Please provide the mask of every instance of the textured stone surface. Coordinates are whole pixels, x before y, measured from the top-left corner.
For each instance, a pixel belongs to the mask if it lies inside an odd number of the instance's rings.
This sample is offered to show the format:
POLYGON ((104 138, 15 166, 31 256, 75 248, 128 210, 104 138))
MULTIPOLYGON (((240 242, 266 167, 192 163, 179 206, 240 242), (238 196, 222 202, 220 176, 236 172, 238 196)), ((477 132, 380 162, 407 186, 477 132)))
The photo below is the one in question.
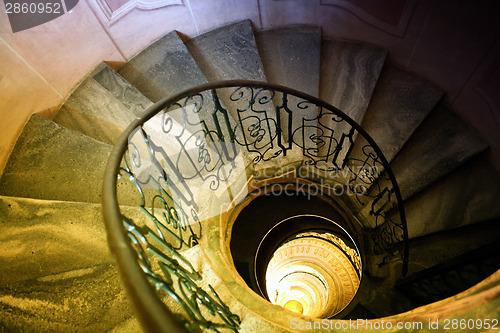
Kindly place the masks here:
MULTIPOLYGON (((38 116, 33 115, 25 126, 8 161, 5 169, 0 180, 0 195, 42 199, 101 203, 101 188, 104 175, 104 170, 112 148, 110 146, 38 116)), ((123 194, 121 203, 136 206, 140 199, 132 186, 119 181, 118 186, 123 194)))
MULTIPOLYGON (((118 71, 122 75, 153 101, 157 101, 164 97, 208 82, 204 75, 182 41, 177 32, 173 31, 155 42, 137 55, 127 64, 118 71)), ((188 113, 187 120, 190 124, 186 126, 187 131, 194 133, 202 130, 201 122, 204 121, 209 131, 216 133, 220 129, 224 138, 229 138, 228 125, 219 113, 218 118, 219 124, 215 124, 214 118, 207 111, 213 111, 214 107, 210 93, 205 92, 195 97, 190 101, 203 106, 203 111, 188 113)), ((173 111, 168 114, 181 126, 185 126, 182 112, 173 111)), ((161 131, 161 122, 154 125, 147 125, 146 128, 152 133, 157 133, 164 137, 169 137, 161 131)), ((231 129, 235 127, 235 123, 229 119, 231 129)), ((170 143, 176 143, 177 139, 173 138, 170 143)), ((176 148, 170 151, 176 152, 176 148)), ((214 134, 213 138, 217 140, 214 134)))
POLYGON ((249 20, 240 22, 222 27, 208 32, 193 38, 186 43, 188 49, 209 81, 231 80, 240 79, 262 81, 266 81, 266 79, 255 40, 251 24, 249 20))
POLYGON ((500 206, 497 201, 500 196, 500 176, 492 165, 481 156, 462 166, 438 182, 411 198, 405 202, 405 211, 407 220, 409 236, 411 238, 459 227, 500 217, 500 206))
POLYGON ((0 285, 39 277, 87 267, 97 264, 112 261, 108 250, 103 222, 101 216, 101 208, 98 204, 63 202, 10 197, 0 197, 0 224, 1 228, 0 241, 2 252, 0 259, 0 285))
POLYGON ((138 324, 134 325, 133 313, 130 305, 122 288, 116 268, 111 264, 103 264, 85 268, 63 272, 15 283, 6 284, 1 287, 0 304, 0 330, 7 332, 103 332, 115 329, 119 332, 137 332, 138 324))
POLYGON ((80 84, 63 105, 54 119, 55 122, 103 142, 113 144, 126 127, 137 117, 141 115, 151 102, 107 65, 102 63, 93 70, 80 84))
POLYGON ((147 97, 155 102, 165 97, 181 91, 208 82, 184 44, 176 31, 169 33, 152 44, 131 59, 127 64, 120 68, 119 73, 147 97))
POLYGON ((94 70, 78 87, 66 101, 54 119, 55 122, 103 142, 113 144, 124 129, 137 117, 141 115, 151 102, 107 65, 100 63, 94 70))
MULTIPOLYGON (((374 140, 381 149, 386 158, 390 162, 427 115, 433 108, 443 95, 443 91, 428 81, 411 73, 387 63, 381 74, 368 109, 362 122, 362 126, 374 140)), ((362 158, 361 148, 367 143, 360 136, 356 143, 352 156, 362 158)))
POLYGON ((482 247, 482 246, 496 242, 500 233, 500 220, 492 220, 479 223, 477 223, 463 227, 436 233, 419 238, 412 239, 410 242, 411 255, 410 260, 409 275, 448 261, 464 254, 482 247))
POLYGON ((267 78, 267 82, 286 86, 317 97, 319 93, 320 60, 321 44, 321 31, 320 27, 312 26, 293 26, 289 27, 279 28, 257 32, 255 36, 265 73, 267 78))
POLYGON ((357 122, 360 123, 367 108, 379 76, 386 57, 387 51, 367 44, 340 40, 324 40, 322 44, 321 55, 321 75, 320 98, 336 107, 348 115, 357 122))
MULTIPOLYGON (((250 21, 245 20, 210 31, 187 41, 186 46, 209 81, 232 80, 243 80, 266 81, 266 79, 250 21)), ((255 158, 260 159, 257 155, 264 155, 264 160, 268 159, 278 153, 281 149, 275 145, 271 147, 271 138, 276 137, 276 118, 273 104, 269 94, 258 89, 241 89, 234 95, 234 89, 221 89, 218 93, 222 102, 239 125, 235 130, 235 135, 238 141, 248 145, 248 151, 260 152, 256 154, 244 152, 250 164, 255 158), (249 108, 250 102, 257 101, 249 108)))
POLYGON ((46 199, 91 202, 100 202, 101 192, 101 186, 105 165, 111 150, 110 146, 68 129, 38 116, 33 115, 24 128, 7 163, 4 173, 0 179, 0 188, 1 194, 14 196, 46 199))
MULTIPOLYGON (((187 48, 209 81, 236 80, 243 80, 266 81, 266 79, 250 21, 246 20, 219 28, 208 32, 193 38, 186 42, 187 48)), ((222 101, 229 110, 234 119, 239 119, 235 104, 240 103, 242 111, 248 107, 248 102, 250 94, 245 95, 236 102, 231 101, 230 97, 233 89, 226 89, 219 91, 219 95, 222 101)), ((271 110, 272 102, 260 107, 271 110)), ((273 118, 273 114, 268 114, 273 118)))
MULTIPOLYGON (((106 116, 115 121, 121 121, 122 124, 128 125, 128 121, 123 121, 122 118, 127 116, 130 117, 132 116, 137 117, 142 115, 145 108, 149 107, 153 103, 147 98, 125 79, 108 66, 104 66, 101 68, 99 67, 91 73, 92 78, 116 98, 118 99, 125 108, 121 110, 120 114, 107 114, 106 116)), ((97 111, 100 116, 103 112, 97 111)))
MULTIPOLYGON (((267 80, 270 83, 282 85, 318 97, 319 93, 320 60, 321 44, 321 28, 312 26, 294 26, 257 32, 255 36, 264 68, 267 80)), ((293 111, 292 124, 292 131, 302 125, 302 118, 314 118, 317 109, 308 108, 303 110, 294 106, 302 100, 290 96, 288 100, 293 111)), ((288 117, 281 118, 281 127, 284 139, 288 139, 290 135, 288 132, 288 117)), ((306 129, 305 137, 309 137, 314 134, 315 127, 306 129)), ((297 137, 296 140, 300 140, 296 134, 297 137)))
MULTIPOLYGON (((387 51, 367 44, 340 40, 324 40, 322 44, 321 59, 320 98, 336 107, 353 119, 356 123, 360 124, 366 111, 386 57, 387 51)), ((334 157, 337 142, 342 142, 342 134, 348 134, 352 127, 347 122, 339 122, 336 117, 326 116, 321 118, 319 122, 321 126, 318 130, 318 134, 326 136, 327 143, 318 149, 321 156, 328 156, 328 163, 335 159, 336 166, 341 166, 347 152, 352 146, 352 142, 344 141, 338 156, 334 157), (330 145, 329 136, 334 140, 330 145), (330 133, 332 128, 334 132, 330 133)))
POLYGON ((395 158, 391 164, 391 168, 394 173, 403 197, 405 199, 442 177, 479 152, 487 148, 486 144, 473 129, 453 112, 445 107, 441 107, 429 115, 395 158))
POLYGON ((113 146, 125 128, 114 124, 108 123, 96 117, 87 114, 77 109, 72 109, 65 105, 62 105, 53 121, 58 124, 83 134, 94 139, 113 146))

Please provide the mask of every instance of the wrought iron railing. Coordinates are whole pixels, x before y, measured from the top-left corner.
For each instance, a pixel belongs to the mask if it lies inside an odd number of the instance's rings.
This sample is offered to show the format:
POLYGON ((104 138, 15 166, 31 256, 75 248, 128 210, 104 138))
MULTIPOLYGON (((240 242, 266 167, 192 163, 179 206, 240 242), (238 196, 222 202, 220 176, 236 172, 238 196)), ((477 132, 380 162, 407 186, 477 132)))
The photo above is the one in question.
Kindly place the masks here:
POLYGON ((103 206, 110 247, 116 258, 130 296, 140 313, 143 324, 153 331, 168 329, 172 332, 201 328, 214 331, 238 330, 240 319, 220 297, 214 287, 206 282, 190 258, 195 256, 208 221, 223 210, 233 207, 238 193, 244 193, 248 178, 294 170, 301 177, 331 189, 351 209, 373 241, 370 252, 377 254, 400 252, 403 262, 403 274, 406 274, 408 260, 407 231, 401 196, 393 174, 380 149, 361 127, 339 110, 316 98, 281 86, 249 81, 227 81, 199 86, 158 102, 127 128, 116 144, 109 161, 104 181, 103 206), (367 144, 354 150, 357 135, 362 136, 367 144), (381 177, 387 178, 390 182, 380 182, 381 177), (214 212, 214 207, 227 207, 214 212), (398 216, 393 221, 388 216, 398 216))

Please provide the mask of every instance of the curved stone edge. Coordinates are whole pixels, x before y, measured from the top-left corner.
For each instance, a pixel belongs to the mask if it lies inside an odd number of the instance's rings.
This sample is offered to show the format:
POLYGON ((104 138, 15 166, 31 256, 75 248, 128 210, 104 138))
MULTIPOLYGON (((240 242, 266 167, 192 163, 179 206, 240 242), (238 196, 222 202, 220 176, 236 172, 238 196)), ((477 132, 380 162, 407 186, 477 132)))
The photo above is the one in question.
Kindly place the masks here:
POLYGON ((348 332, 352 331, 353 326, 346 325, 352 323, 356 329, 369 332, 436 332, 436 328, 430 326, 437 322, 440 330, 447 321, 476 319, 497 318, 500 302, 500 270, 488 278, 471 288, 452 297, 393 316, 360 322, 345 320, 322 320, 298 315, 268 302, 251 290, 239 275, 232 262, 229 246, 230 231, 227 227, 230 220, 235 218, 240 209, 224 211, 216 216, 203 222, 207 226, 205 236, 200 244, 205 258, 218 279, 217 284, 217 291, 222 290, 223 298, 227 300, 227 304, 242 318, 241 329, 245 332, 245 327, 253 331, 257 328, 271 332, 293 331, 314 332, 348 332), (397 323, 421 323, 422 326, 412 329, 399 329, 397 323), (335 329, 334 325, 339 322, 345 323, 346 329, 340 328, 335 329))

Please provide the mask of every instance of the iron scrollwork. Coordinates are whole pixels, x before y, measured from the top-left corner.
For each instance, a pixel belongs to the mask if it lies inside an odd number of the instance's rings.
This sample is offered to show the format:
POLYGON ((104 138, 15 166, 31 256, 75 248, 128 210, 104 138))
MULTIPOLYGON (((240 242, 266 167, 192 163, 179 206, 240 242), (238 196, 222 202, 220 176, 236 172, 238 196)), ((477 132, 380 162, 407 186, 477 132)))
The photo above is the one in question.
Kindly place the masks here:
POLYGON ((240 318, 224 303, 211 285, 202 286, 203 277, 183 253, 198 246, 203 236, 201 220, 207 219, 203 208, 207 197, 199 198, 199 193, 219 193, 227 190, 237 169, 259 165, 265 169, 267 164, 289 156, 289 152, 299 152, 301 165, 317 170, 321 175, 339 183, 352 191, 354 204, 373 222, 374 253, 390 252, 396 244, 405 244, 404 261, 407 262, 407 234, 401 196, 387 162, 379 149, 362 128, 339 110, 315 98, 283 87, 255 82, 235 82, 209 83, 155 104, 134 126, 128 128, 127 148, 121 159, 118 176, 132 185, 144 221, 139 222, 122 211, 122 223, 130 245, 135 251, 138 263, 151 285, 168 295, 180 308, 187 328, 201 327, 213 331, 227 330, 238 331, 240 318), (400 219, 390 219, 398 210, 400 219), (357 147, 358 142, 364 142, 363 147, 357 147))

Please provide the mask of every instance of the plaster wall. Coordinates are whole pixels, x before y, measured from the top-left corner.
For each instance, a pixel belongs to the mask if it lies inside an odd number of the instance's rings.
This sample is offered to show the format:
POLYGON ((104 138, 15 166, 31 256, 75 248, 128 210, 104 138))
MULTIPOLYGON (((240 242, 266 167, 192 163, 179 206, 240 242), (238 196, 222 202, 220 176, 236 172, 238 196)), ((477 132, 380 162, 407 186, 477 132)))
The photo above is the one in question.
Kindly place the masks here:
POLYGON ((24 124, 32 113, 38 113, 50 119, 75 86, 95 66, 103 60, 117 68, 150 43, 170 31, 175 29, 190 37, 231 22, 249 18, 258 30, 292 24, 313 24, 322 26, 323 36, 357 40, 380 45, 388 49, 392 61, 431 80, 447 91, 446 102, 483 135, 492 147, 492 157, 500 170, 500 25, 497 20, 500 15, 500 2, 493 0, 434 1, 430 0, 175 0, 80 0, 72 10, 49 22, 24 31, 12 32, 3 2, 0 2, 0 168, 1 171, 24 124))

